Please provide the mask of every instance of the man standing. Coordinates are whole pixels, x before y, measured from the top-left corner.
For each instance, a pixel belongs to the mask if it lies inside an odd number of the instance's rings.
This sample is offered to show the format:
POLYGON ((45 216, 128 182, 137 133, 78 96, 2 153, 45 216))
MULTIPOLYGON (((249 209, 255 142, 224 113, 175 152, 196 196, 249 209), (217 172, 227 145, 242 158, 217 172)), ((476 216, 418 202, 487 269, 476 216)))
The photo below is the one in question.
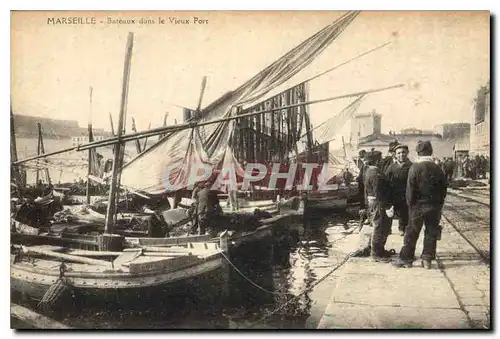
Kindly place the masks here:
POLYGON ((343 179, 346 186, 347 187, 349 187, 352 181, 353 177, 352 173, 350 172, 348 168, 345 168, 343 175, 343 179))
POLYGON ((364 150, 362 150, 358 152, 359 156, 357 162, 358 169, 362 170, 361 169, 361 168, 363 165, 363 160, 366 154, 366 151, 364 150))
POLYGON ((408 206, 405 197, 409 170, 412 164, 408 157, 409 150, 407 146, 399 144, 395 148, 395 162, 389 166, 385 173, 387 177, 389 185, 391 200, 394 207, 394 212, 398 217, 399 225, 398 228, 402 237, 408 224, 408 206))
POLYGON ((465 178, 470 178, 471 176, 471 163, 468 155, 466 155, 462 163, 462 176, 465 178))
POLYGON ((206 233, 206 231, 211 232, 212 230, 211 224, 213 217, 220 213, 221 210, 219 201, 216 192, 211 190, 214 181, 210 180, 205 182, 205 183, 198 193, 197 196, 197 212, 198 218, 199 234, 202 235, 206 233))
POLYGON ((445 166, 444 164, 446 178, 448 183, 451 183, 453 178, 454 168, 455 170, 455 164, 452 158, 448 158, 445 162, 445 166))
POLYGON ((389 149, 388 154, 382 161, 381 159, 380 167, 383 173, 387 173, 386 172, 388 168, 394 161, 394 157, 395 147, 399 144, 398 141, 394 141, 389 144, 389 149))
POLYGON ((409 224, 405 233, 404 240, 404 244, 401 250, 399 259, 393 263, 397 267, 411 267, 414 259, 416 245, 421 229, 425 223, 424 247, 421 258, 422 260, 422 266, 428 269, 431 267, 431 262, 435 259, 437 240, 439 238, 441 229, 439 225, 443 206, 446 195, 446 180, 444 172, 434 163, 431 156, 433 152, 431 141, 418 141, 416 148, 419 160, 411 166, 409 171, 406 194, 406 200, 409 207, 409 224))
POLYGON ((198 194, 204 184, 203 182, 198 182, 195 186, 192 192, 192 198, 191 196, 192 201, 191 210, 192 220, 192 224, 190 232, 190 234, 196 234, 198 231, 198 194))
POLYGON ((390 208, 390 198, 388 194, 389 190, 387 180, 384 174, 377 165, 381 160, 381 152, 375 151, 367 154, 365 158, 367 167, 365 173, 364 185, 370 219, 373 228, 373 232, 371 242, 371 255, 375 261, 388 262, 391 253, 385 250, 385 246, 387 238, 390 233, 391 221, 386 211, 390 208))
POLYGON ((363 153, 363 157, 361 158, 362 151, 361 150, 360 155, 361 163, 359 169, 360 169, 359 174, 356 180, 358 184, 358 193, 359 197, 360 207, 361 210, 365 209, 365 205, 366 201, 365 197, 364 180, 365 164, 364 164, 366 156, 366 152, 363 153))

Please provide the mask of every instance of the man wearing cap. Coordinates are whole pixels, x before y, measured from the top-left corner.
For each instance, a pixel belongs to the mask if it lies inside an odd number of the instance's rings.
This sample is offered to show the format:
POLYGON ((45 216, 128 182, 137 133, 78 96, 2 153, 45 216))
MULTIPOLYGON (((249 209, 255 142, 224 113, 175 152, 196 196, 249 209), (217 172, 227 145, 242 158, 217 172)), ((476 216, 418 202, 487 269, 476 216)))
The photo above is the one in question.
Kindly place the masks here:
POLYGON ((398 141, 394 141, 389 144, 389 148, 388 155, 381 161, 380 166, 381 169, 383 173, 386 173, 386 171, 390 165, 394 162, 395 147, 399 144, 398 141))
POLYGON ((405 197, 409 170, 412 164, 408 158, 409 148, 405 145, 399 144, 394 147, 395 157, 394 163, 391 164, 387 169, 385 173, 387 177, 389 185, 391 202, 394 207, 394 212, 398 216, 399 224, 398 229, 403 237, 405 229, 408 224, 408 207, 405 197))
POLYGON ((374 260, 388 262, 391 252, 385 250, 385 246, 387 238, 390 233, 390 219, 385 211, 390 208, 390 202, 388 194, 388 185, 387 180, 384 174, 377 165, 381 160, 382 154, 378 151, 368 153, 365 157, 366 161, 365 181, 364 179, 365 193, 371 223, 373 227, 373 233, 371 239, 371 254, 374 260))
POLYGON ((359 154, 357 162, 358 169, 362 170, 361 169, 362 165, 363 167, 363 160, 366 154, 366 151, 365 150, 361 150, 360 152, 359 150, 358 156, 359 154))
POLYGON ((416 245, 421 229, 425 223, 424 246, 421 257, 422 261, 422 266, 428 269, 431 268, 431 263, 435 258, 437 241, 440 236, 440 222, 441 214, 446 194, 446 180, 444 172, 434 163, 432 157, 433 149, 430 141, 418 141, 416 148, 418 156, 418 161, 410 166, 408 177, 406 195, 406 200, 409 207, 409 223, 404 236, 404 244, 401 250, 399 259, 393 263, 397 267, 411 267, 413 263, 416 245))

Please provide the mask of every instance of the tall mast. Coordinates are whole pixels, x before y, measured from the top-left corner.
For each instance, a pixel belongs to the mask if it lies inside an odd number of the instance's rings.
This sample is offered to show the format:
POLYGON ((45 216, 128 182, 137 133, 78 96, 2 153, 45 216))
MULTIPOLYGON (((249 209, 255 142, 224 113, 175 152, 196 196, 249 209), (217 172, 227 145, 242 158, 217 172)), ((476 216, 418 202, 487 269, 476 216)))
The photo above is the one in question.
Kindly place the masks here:
MULTIPOLYGON (((137 138, 135 141, 135 142, 137 153, 138 154, 142 153, 141 152, 141 147, 140 142, 137 138)), ((134 133, 137 133, 136 122, 135 124, 135 120, 132 116, 132 126, 131 128, 134 133)))
MULTIPOLYGON (((18 160, 17 153, 17 149, 15 133, 15 129, 14 118, 12 108, 12 104, 10 107, 10 111, 11 143, 11 164, 18 160)), ((20 172, 20 167, 15 165, 11 165, 11 180, 14 180, 14 182, 17 186, 17 191, 20 198, 20 191, 22 183, 20 172)))
MULTIPOLYGON (((41 125, 42 124, 38 123, 39 141, 39 153, 41 154, 45 154, 43 138, 42 130, 41 125)), ((50 186, 51 182, 51 181, 48 167, 46 167, 45 169, 46 179, 47 177, 47 182, 50 186)), ((37 181, 38 179, 38 170, 37 172, 37 181)), ((46 160, 45 161, 46 163, 46 160)))
POLYGON ((122 135, 124 127, 126 108, 128 93, 128 87, 130 75, 130 69, 133 45, 133 33, 129 33, 128 36, 126 48, 126 53, 124 65, 123 79, 121 101, 120 111, 117 132, 118 141, 115 145, 114 157, 111 180, 109 198, 106 217, 105 233, 112 234, 114 231, 114 223, 116 208, 116 194, 118 191, 120 183, 118 174, 121 169, 122 163, 122 148, 125 148, 120 139, 122 135))
MULTIPOLYGON (((87 205, 89 205, 91 201, 91 197, 90 190, 91 186, 90 181, 90 176, 92 173, 91 168, 92 170, 92 154, 94 151, 93 149, 89 149, 88 152, 88 173, 87 177, 86 194, 86 199, 87 205)), ((89 142, 93 142, 92 121, 92 99, 93 89, 94 88, 90 87, 89 94, 89 113, 88 130, 88 134, 89 142)))

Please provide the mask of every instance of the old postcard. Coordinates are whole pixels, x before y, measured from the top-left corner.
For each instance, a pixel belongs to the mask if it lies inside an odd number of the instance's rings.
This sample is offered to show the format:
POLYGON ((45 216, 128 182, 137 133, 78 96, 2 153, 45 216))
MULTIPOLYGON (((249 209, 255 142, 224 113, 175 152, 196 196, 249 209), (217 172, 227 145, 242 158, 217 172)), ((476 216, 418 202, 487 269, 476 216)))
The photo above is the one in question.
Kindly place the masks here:
POLYGON ((12 11, 11 16, 11 178, 10 253, 11 328, 63 329, 490 329, 490 13, 486 11, 378 11, 168 12, 12 11))

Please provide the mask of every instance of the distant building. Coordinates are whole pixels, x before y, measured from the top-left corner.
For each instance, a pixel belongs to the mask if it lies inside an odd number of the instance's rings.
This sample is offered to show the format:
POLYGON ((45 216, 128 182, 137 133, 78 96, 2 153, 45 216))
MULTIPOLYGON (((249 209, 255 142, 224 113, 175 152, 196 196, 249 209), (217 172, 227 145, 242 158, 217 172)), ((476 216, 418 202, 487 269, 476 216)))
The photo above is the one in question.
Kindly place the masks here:
POLYGON ((468 152, 469 146, 468 138, 451 139, 445 138, 441 134, 434 131, 415 129, 417 128, 407 128, 397 132, 392 131, 388 134, 381 133, 381 116, 373 112, 370 114, 356 115, 351 122, 351 135, 352 145, 357 151, 364 150, 369 151, 373 149, 380 151, 385 155, 388 151, 389 144, 396 140, 408 146, 410 153, 410 159, 414 160, 416 156, 415 150, 418 140, 430 140, 433 146, 434 154, 438 158, 454 156, 456 151, 466 148, 468 152))
POLYGON ((478 91, 475 100, 474 119, 473 140, 472 153, 482 155, 490 155, 490 84, 489 81, 486 85, 481 87, 478 91))
POLYGON ((357 114, 352 118, 351 123, 351 133, 350 142, 355 145, 358 144, 359 140, 370 135, 377 134, 381 134, 381 115, 374 110, 369 113, 357 114))
POLYGON ((470 138, 471 131, 471 127, 469 123, 449 123, 447 124, 443 124, 435 126, 435 132, 441 135, 445 139, 466 139, 470 138))
MULTIPOLYGON (((82 132, 79 134, 75 135, 71 137, 72 146, 76 146, 80 144, 84 144, 89 142, 88 132, 86 133, 82 132)), ((94 141, 99 141, 107 139, 113 136, 112 135, 111 133, 103 133, 96 135, 94 133, 93 137, 94 141)))

